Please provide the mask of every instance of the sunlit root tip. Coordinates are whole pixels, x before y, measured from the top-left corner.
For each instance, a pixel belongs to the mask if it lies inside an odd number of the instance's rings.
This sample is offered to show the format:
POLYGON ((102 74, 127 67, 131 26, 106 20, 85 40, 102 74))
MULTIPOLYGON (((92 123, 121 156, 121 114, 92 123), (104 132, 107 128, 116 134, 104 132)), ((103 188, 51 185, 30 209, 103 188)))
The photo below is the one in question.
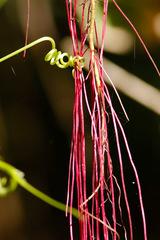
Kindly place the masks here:
POLYGON ((23 56, 23 61, 25 64, 26 60, 26 51, 25 49, 23 56))

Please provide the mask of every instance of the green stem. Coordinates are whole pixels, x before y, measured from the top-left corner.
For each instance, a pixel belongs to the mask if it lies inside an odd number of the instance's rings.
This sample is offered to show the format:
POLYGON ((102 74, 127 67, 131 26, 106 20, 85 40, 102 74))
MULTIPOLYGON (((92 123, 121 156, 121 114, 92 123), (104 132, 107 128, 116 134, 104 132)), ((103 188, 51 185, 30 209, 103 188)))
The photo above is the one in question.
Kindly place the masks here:
MULTIPOLYGON (((47 203, 53 207, 54 207, 60 210, 65 211, 66 211, 66 205, 56 200, 55 200, 47 195, 43 193, 34 187, 30 184, 23 178, 24 179, 17 179, 18 184, 22 186, 24 188, 29 192, 40 199, 47 203)), ((72 215, 79 219, 79 214, 77 209, 73 208, 72 209, 72 215)), ((70 213, 70 209, 69 206, 67 212, 70 213)))
MULTIPOLYGON (((67 53, 61 53, 61 51, 57 51, 56 47, 55 49, 55 44, 54 40, 50 37, 43 37, 39 39, 9 54, 1 58, 0 57, 0 62, 2 62, 24 51, 31 47, 35 46, 35 45, 40 43, 44 41, 50 41, 52 45, 52 50, 46 55, 44 60, 46 61, 50 61, 51 66, 56 64, 59 68, 66 68, 70 66, 71 67, 75 68, 75 63, 78 67, 79 71, 84 67, 84 57, 78 55, 73 57, 71 56, 67 53), (66 56, 67 60, 65 62, 65 58, 66 56)), ((73 75, 74 77, 74 68, 72 73, 73 75)))
MULTIPOLYGON (((37 189, 27 182, 25 178, 24 177, 24 173, 7 163, 3 161, 3 159, 4 158, 0 157, 1 161, 0 159, 0 170, 4 172, 8 175, 9 175, 10 179, 8 186, 4 186, 6 185, 6 182, 4 178, 0 179, 0 196, 4 196, 8 194, 10 192, 14 191, 17 185, 18 184, 32 194, 45 202, 50 205, 60 210, 65 211, 66 211, 66 205, 48 196, 37 189)), ((77 209, 73 208, 71 210, 68 206, 67 212, 72 214, 75 217, 79 219, 80 215, 77 209)))
POLYGON ((46 41, 50 41, 52 45, 52 49, 56 48, 55 47, 55 43, 54 40, 50 37, 43 37, 39 39, 19 49, 15 51, 10 54, 9 54, 2 58, 0 58, 0 62, 2 62, 22 52, 25 50, 27 50, 27 49, 36 45, 41 42, 46 41))

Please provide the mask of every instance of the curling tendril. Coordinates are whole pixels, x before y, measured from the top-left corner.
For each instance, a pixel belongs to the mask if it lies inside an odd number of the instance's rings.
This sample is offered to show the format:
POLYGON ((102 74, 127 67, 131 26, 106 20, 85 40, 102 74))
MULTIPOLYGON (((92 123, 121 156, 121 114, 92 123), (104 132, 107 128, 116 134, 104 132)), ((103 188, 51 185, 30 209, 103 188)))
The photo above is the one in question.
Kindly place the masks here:
MULTIPOLYGON (((50 61, 50 65, 55 65, 55 64, 60 68, 64 68, 71 67, 75 68, 77 66, 80 72, 84 65, 84 57, 78 55, 73 57, 67 53, 62 53, 62 52, 57 50, 55 45, 55 41, 50 37, 43 37, 39 39, 9 54, 4 57, 0 59, 0 62, 2 62, 28 49, 44 41, 50 41, 52 45, 52 50, 47 53, 44 59, 46 61, 50 61)), ((72 74, 74 77, 74 70, 73 68, 72 74)))
MULTIPOLYGON (((0 179, 0 197, 3 197, 14 191, 18 185, 18 184, 32 194, 45 202, 53 207, 63 211, 66 211, 66 205, 58 201, 57 201, 43 193, 28 183, 24 177, 24 173, 7 163, 3 161, 5 160, 0 156, 0 171, 6 175, 1 178, 0 179)), ((78 210, 74 208, 72 208, 72 215, 77 218, 79 219, 80 216, 78 210)), ((70 212, 70 208, 68 208, 67 211, 70 212)))

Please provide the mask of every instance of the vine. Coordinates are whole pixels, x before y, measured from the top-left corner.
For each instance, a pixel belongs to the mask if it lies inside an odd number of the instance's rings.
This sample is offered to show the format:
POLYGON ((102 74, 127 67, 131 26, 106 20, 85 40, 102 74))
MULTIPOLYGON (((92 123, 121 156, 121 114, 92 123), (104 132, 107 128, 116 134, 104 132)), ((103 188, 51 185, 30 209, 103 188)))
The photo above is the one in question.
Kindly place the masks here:
MULTIPOLYGON (((66 205, 54 199, 43 193, 37 189, 27 182, 27 181, 24 177, 24 173, 11 165, 5 162, 3 158, 0 155, 0 170, 7 175, 0 178, 0 196, 3 197, 14 191, 17 187, 19 185, 35 196, 53 207, 54 207, 62 211, 66 211, 66 205)), ((72 209, 72 215, 77 218, 79 219, 80 215, 77 209, 73 208, 72 209)), ((68 208, 68 212, 70 213, 70 208, 68 208)))
MULTIPOLYGON (((44 41, 50 41, 52 46, 52 50, 49 51, 46 55, 44 59, 46 61, 50 61, 50 65, 55 65, 55 64, 60 68, 65 68, 70 67, 75 68, 77 66, 80 72, 84 66, 84 57, 77 55, 73 57, 67 53, 62 53, 62 52, 57 50, 55 45, 55 41, 50 37, 46 37, 48 36, 40 38, 37 40, 36 40, 29 44, 11 53, 1 58, 0 57, 0 62, 2 62, 24 51, 44 41)), ((74 69, 73 68, 72 74, 74 78, 74 69)))

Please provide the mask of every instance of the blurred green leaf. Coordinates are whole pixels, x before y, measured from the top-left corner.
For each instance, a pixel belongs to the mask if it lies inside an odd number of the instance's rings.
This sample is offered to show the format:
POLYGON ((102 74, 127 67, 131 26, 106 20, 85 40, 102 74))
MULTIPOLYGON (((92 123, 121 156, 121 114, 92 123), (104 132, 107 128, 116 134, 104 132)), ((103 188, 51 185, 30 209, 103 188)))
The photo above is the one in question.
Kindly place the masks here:
POLYGON ((0 0, 0 8, 8 1, 6 0, 0 0))

